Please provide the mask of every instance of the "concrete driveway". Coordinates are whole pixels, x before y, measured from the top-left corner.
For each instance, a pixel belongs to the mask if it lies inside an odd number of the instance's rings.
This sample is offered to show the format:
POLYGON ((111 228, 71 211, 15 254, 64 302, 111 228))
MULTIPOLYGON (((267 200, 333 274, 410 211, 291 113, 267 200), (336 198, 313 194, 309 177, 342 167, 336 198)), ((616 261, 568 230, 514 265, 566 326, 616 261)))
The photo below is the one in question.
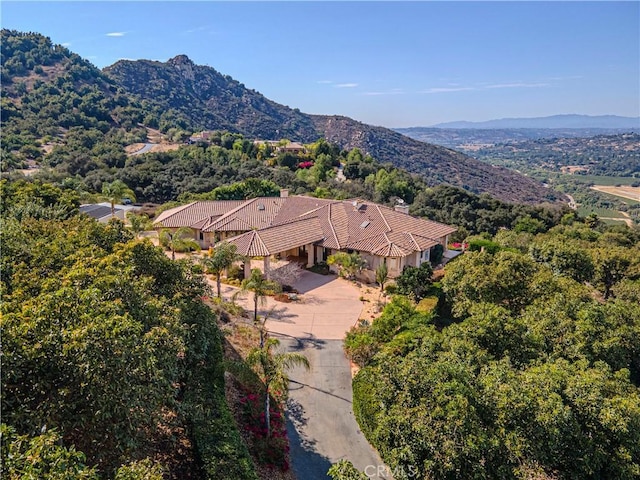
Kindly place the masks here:
MULTIPOLYGON (((332 464, 343 458, 349 460, 371 478, 387 479, 386 470, 377 453, 368 443, 361 432, 353 414, 350 364, 343 352, 343 341, 345 333, 357 322, 362 310, 359 291, 352 283, 332 275, 323 276, 306 271, 294 286, 300 293, 300 301, 282 304, 269 297, 265 305, 259 306, 259 315, 268 317, 266 325, 272 337, 280 338, 282 349, 300 352, 307 356, 311 365, 310 372, 300 368, 290 371, 290 393, 287 409, 287 429, 291 444, 292 469, 299 480, 328 479, 326 473, 332 464)), ((244 298, 237 301, 251 311, 253 307, 251 294, 247 293, 244 298)), ((223 285, 223 295, 227 298, 238 289, 223 285)))
MULTIPOLYGON (((331 275, 324 276, 305 271, 294 286, 300 293, 300 300, 289 303, 276 302, 272 297, 266 297, 266 302, 258 307, 259 316, 263 318, 267 317, 267 328, 271 333, 288 337, 314 339, 312 338, 343 340, 346 331, 356 324, 362 310, 362 303, 359 299, 360 294, 358 289, 351 283, 341 278, 331 275)), ((237 302, 245 307, 248 311, 253 311, 253 294, 247 291, 237 302)), ((222 293, 225 298, 229 298, 237 289, 223 284, 222 293)))

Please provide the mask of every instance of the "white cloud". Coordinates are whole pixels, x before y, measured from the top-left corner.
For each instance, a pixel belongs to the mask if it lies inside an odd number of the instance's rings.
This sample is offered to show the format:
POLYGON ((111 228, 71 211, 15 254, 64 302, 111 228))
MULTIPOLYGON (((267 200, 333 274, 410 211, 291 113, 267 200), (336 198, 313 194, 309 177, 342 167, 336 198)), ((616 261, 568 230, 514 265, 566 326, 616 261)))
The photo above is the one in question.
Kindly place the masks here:
POLYGON ((126 32, 111 32, 104 35, 111 37, 120 37, 125 36, 126 32))
POLYGON ((331 84, 334 82, 331 80, 318 80, 317 83, 320 84, 331 84))
POLYGON ((428 94, 447 93, 465 91, 474 91, 490 89, 519 88, 538 88, 551 86, 550 84, 540 82, 536 83, 518 82, 512 83, 481 84, 477 86, 457 86, 435 87, 429 88, 422 91, 419 93, 428 94))
POLYGON ((338 88, 353 88, 358 87, 359 84, 357 83, 345 83, 341 84, 336 84, 335 87, 338 88))
POLYGON ((398 95, 405 94, 405 93, 402 89, 396 88, 388 91, 377 91, 363 92, 362 95, 369 96, 373 96, 392 95, 398 95))
POLYGON ((489 89, 504 88, 533 88, 546 87, 550 85, 547 83, 527 83, 519 82, 517 83, 495 84, 483 87, 489 89))
POLYGON ((206 30, 209 27, 204 27, 204 26, 202 27, 198 27, 184 31, 183 33, 187 34, 199 32, 206 30))
POLYGON ((72 44, 70 42, 67 42, 60 44, 64 47, 70 47, 72 44))
POLYGON ((429 94, 442 93, 476 90, 476 88, 472 87, 433 87, 435 88, 430 88, 422 91, 421 93, 429 94))
POLYGON ((548 80, 562 81, 565 80, 580 79, 584 77, 581 75, 571 75, 569 76, 563 76, 547 77, 548 80))

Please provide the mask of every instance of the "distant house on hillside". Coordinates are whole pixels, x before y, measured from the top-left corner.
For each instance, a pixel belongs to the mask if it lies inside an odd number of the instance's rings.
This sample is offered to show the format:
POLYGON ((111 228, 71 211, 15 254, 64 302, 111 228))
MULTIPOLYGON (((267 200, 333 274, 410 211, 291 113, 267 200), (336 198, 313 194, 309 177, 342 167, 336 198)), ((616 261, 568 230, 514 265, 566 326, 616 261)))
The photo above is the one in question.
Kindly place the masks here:
POLYGON ((375 269, 384 262, 391 278, 399 276, 405 266, 417 266, 429 260, 431 249, 439 244, 446 248, 449 235, 456 231, 455 227, 411 216, 406 205, 398 205, 395 209, 369 202, 358 200, 343 201, 300 196, 282 196, 278 197, 262 197, 241 201, 198 201, 162 212, 154 222, 155 229, 188 227, 192 229, 195 240, 204 248, 208 248, 223 240, 236 244, 239 254, 250 257, 264 257, 267 275, 271 256, 292 257, 302 260, 309 267, 340 251, 357 252, 367 261, 367 268, 363 273, 363 279, 374 281, 375 269))
POLYGON ((306 153, 306 147, 298 142, 290 142, 282 144, 287 140, 282 140, 278 141, 274 140, 254 140, 254 145, 258 146, 263 145, 267 145, 273 149, 274 149, 276 153, 288 153, 297 154, 306 153))
MULTIPOLYGON (((92 204, 86 204, 79 207, 80 212, 86 214, 102 223, 108 223, 112 219, 111 206, 110 202, 102 202, 104 203, 92 204)), ((125 221, 128 212, 137 208, 132 205, 115 205, 114 207, 115 218, 125 221)))
POLYGON ((278 146, 276 149, 277 152, 282 153, 290 153, 295 154, 306 153, 306 148, 301 144, 297 142, 291 142, 282 146, 278 146))
POLYGON ((191 143, 206 142, 210 142, 210 140, 214 132, 212 131, 201 131, 203 132, 198 132, 190 136, 189 141, 191 143))

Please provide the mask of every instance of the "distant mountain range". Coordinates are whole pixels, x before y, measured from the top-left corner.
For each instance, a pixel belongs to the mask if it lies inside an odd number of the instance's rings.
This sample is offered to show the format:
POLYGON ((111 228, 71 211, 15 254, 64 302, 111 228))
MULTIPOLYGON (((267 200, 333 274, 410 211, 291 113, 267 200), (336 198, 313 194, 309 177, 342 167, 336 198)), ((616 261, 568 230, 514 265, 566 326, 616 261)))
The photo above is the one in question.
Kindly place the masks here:
POLYGON ((627 129, 640 131, 640 117, 627 117, 612 115, 605 115, 595 116, 571 114, 542 117, 522 118, 505 118, 479 122, 459 121, 441 123, 431 126, 431 128, 456 129, 519 129, 523 128, 528 129, 627 129))

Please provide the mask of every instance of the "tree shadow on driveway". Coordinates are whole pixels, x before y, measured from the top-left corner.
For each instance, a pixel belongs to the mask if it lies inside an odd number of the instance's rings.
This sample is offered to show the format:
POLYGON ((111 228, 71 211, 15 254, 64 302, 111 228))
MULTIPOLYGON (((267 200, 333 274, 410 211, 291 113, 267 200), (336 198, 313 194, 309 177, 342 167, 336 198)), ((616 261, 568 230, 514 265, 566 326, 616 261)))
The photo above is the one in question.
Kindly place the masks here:
POLYGON ((313 480, 317 479, 322 480, 331 478, 326 474, 332 464, 328 458, 317 452, 315 445, 316 442, 307 438, 302 431, 307 422, 303 407, 294 400, 290 399, 287 401, 286 420, 286 428, 290 443, 290 452, 293 471, 298 479, 313 480))
POLYGON ((270 331, 270 335, 282 339, 291 340, 293 343, 287 343, 287 347, 289 351, 296 352, 302 351, 306 348, 323 349, 326 344, 325 340, 316 338, 312 333, 304 332, 307 336, 301 337, 297 337, 290 335, 273 331, 270 331))

